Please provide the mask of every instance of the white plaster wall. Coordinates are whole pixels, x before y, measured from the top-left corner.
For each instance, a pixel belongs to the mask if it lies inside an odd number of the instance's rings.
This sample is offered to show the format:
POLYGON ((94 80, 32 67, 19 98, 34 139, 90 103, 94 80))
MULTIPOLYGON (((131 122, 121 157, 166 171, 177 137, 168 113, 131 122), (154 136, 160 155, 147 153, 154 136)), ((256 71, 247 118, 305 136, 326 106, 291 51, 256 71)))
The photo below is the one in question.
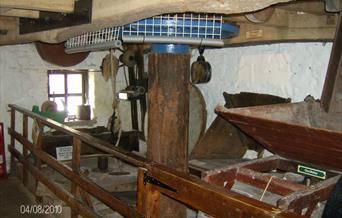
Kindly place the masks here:
MULTIPOLYGON (((245 91, 272 94, 288 98, 292 98, 294 102, 301 101, 309 94, 319 99, 321 95, 322 90, 331 50, 332 43, 284 43, 279 44, 252 46, 217 49, 209 49, 205 51, 204 55, 207 61, 211 62, 212 70, 212 78, 209 83, 198 85, 204 96, 207 106, 208 115, 207 128, 216 116, 213 112, 217 104, 224 104, 223 92, 234 93, 245 91)), ((192 53, 192 61, 196 60, 198 53, 196 49, 192 53)))
MULTIPOLYGON (((10 123, 9 114, 7 105, 10 103, 19 105, 29 109, 34 105, 39 105, 47 99, 47 70, 52 69, 62 69, 61 67, 50 64, 42 60, 38 54, 33 44, 23 44, 25 45, 5 46, 0 46, 0 122, 4 122, 5 126, 5 143, 9 145, 10 139, 7 133, 7 129, 10 123)), ((113 96, 110 81, 105 82, 100 72, 94 72, 91 77, 95 81, 93 89, 95 100, 94 116, 98 118, 98 125, 107 125, 107 121, 112 113, 112 100, 113 96)), ((103 58, 108 52, 92 52, 86 60, 79 64, 70 68, 63 69, 94 69, 98 70, 103 58)), ((123 88, 125 86, 122 72, 119 72, 117 89, 123 88)), ((17 116, 17 130, 21 133, 21 117, 17 116)), ((9 155, 6 148, 6 152, 7 166, 9 163, 9 155)), ((125 130, 130 127, 124 126, 125 130)), ((125 111, 124 107, 122 110, 125 111)))
MULTIPOLYGON (((272 94, 291 98, 295 101, 300 101, 310 93, 316 98, 320 98, 332 43, 325 44, 319 43, 297 43, 293 44, 286 43, 280 44, 206 50, 204 55, 211 64, 213 73, 211 81, 207 84, 198 85, 203 94, 207 104, 208 118, 208 126, 216 116, 213 112, 216 104, 224 104, 222 92, 237 93, 243 91, 248 91, 272 94)), ((47 69, 60 69, 60 67, 49 64, 41 60, 32 44, 25 45, 7 46, 0 47, 0 121, 5 122, 5 129, 9 124, 8 103, 17 104, 30 109, 35 103, 39 105, 47 99, 47 69)), ((110 82, 105 82, 99 73, 95 73, 91 76, 96 81, 93 89, 95 97, 95 106, 94 115, 98 117, 98 125, 106 125, 108 117, 112 114, 112 92, 110 82)), ((88 58, 72 69, 98 69, 106 52, 96 52, 90 54, 88 58)), ((123 129, 130 130, 129 102, 122 102, 120 109, 124 121, 123 129)), ((123 74, 119 71, 117 90, 125 87, 123 74)), ((193 51, 193 62, 197 57, 197 51, 193 51)), ((10 139, 6 133, 6 145, 10 139)))

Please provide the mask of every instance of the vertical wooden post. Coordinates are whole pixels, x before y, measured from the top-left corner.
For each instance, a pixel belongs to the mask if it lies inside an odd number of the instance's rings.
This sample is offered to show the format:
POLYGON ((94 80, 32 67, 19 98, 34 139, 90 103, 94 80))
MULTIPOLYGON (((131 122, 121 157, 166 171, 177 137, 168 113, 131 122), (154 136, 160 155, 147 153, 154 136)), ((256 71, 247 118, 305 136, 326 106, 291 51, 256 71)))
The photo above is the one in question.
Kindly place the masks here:
MULTIPOLYGON (((12 107, 10 111, 11 113, 11 127, 12 131, 15 131, 15 111, 12 107)), ((15 139, 13 135, 11 135, 11 145, 14 149, 15 143, 15 139)))
POLYGON ((340 13, 336 31, 334 43, 332 49, 329 63, 322 94, 321 99, 321 104, 325 111, 330 112, 336 112, 334 113, 342 112, 342 14, 340 13))
MULTIPOLYGON (((149 159, 163 164, 182 172, 187 172, 188 137, 189 115, 189 81, 190 55, 186 54, 155 54, 153 53, 149 55, 149 74, 148 109, 148 143, 147 154, 149 159)), ((186 217, 186 208, 181 204, 164 196, 160 196, 160 217, 186 217)), ((148 195, 152 196, 151 191, 148 195)))
MULTIPOLYGON (((10 113, 11 119, 10 124, 11 122, 11 126, 10 127, 12 131, 15 131, 15 110, 12 108, 11 107, 10 113)), ((15 159, 12 155, 11 157, 10 166, 11 172, 16 172, 15 165, 15 159)), ((13 149, 15 146, 15 139, 13 135, 11 134, 10 141, 10 145, 13 149)))
MULTIPOLYGON (((23 136, 27 141, 28 138, 28 116, 25 114, 23 114, 23 124, 22 128, 23 136)), ((26 165, 23 165, 23 183, 26 187, 28 183, 28 170, 26 165)), ((27 144, 23 144, 23 155, 24 161, 28 161, 27 156, 28 158, 28 148, 27 150, 28 145, 27 144)))
MULTIPOLYGON (((37 125, 37 133, 35 144, 34 143, 35 148, 41 151, 42 149, 43 140, 44 126, 40 121, 36 120, 35 121, 36 124, 33 125, 37 125)), ((42 162, 39 157, 35 155, 35 166, 39 169, 41 169, 42 162)), ((38 185, 39 180, 35 177, 33 186, 31 191, 34 193, 36 192, 38 185)), ((38 202, 40 202, 41 198, 35 195, 37 203, 38 202)))
MULTIPOLYGON (((38 132, 36 144, 36 149, 41 150, 42 150, 43 137, 44 127, 40 121, 36 120, 38 128, 38 132)), ((41 169, 42 162, 41 161, 39 158, 39 157, 36 156, 35 164, 37 168, 41 169)))
MULTIPOLYGON (((73 137, 73 142, 72 161, 72 168, 74 172, 75 173, 79 175, 80 173, 80 160, 81 146, 82 142, 79 138, 73 137)), ((74 196, 76 198, 79 191, 79 188, 76 183, 73 182, 71 186, 71 192, 74 196)), ((71 218, 78 217, 78 211, 77 211, 73 209, 71 212, 71 218)))
POLYGON ((144 173, 147 171, 139 167, 138 171, 137 182, 137 205, 136 205, 138 212, 146 216, 146 213, 145 206, 144 202, 146 198, 146 187, 144 183, 144 173))
MULTIPOLYGON (((137 104, 137 100, 134 99, 130 101, 131 106, 131 110, 132 128, 134 130, 139 130, 138 119, 137 104)), ((129 85, 135 86, 136 84, 135 72, 135 68, 134 66, 132 67, 128 67, 128 71, 129 85)))

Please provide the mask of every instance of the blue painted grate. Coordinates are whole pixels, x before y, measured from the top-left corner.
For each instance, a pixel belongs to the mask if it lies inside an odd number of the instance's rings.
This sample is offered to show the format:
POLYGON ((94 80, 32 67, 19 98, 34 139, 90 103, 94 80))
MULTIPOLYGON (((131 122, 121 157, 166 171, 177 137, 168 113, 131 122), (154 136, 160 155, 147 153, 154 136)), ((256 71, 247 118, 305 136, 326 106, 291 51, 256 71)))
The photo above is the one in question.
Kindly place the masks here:
POLYGON ((67 53, 80 49, 99 50, 108 49, 113 47, 117 47, 121 45, 120 41, 127 43, 163 43, 186 44, 209 46, 222 46, 223 42, 222 39, 236 36, 240 32, 237 26, 223 23, 222 15, 210 14, 201 14, 187 13, 185 14, 165 14, 145 19, 120 27, 107 28, 94 32, 87 33, 70 39, 65 44, 67 53))

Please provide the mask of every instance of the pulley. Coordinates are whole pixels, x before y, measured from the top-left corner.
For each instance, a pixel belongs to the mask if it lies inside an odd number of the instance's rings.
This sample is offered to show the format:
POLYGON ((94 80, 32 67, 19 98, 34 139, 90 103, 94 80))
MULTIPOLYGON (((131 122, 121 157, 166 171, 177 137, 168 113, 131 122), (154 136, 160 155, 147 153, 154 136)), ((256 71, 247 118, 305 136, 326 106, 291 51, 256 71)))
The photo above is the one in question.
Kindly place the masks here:
POLYGON ((125 64, 126 66, 130 67, 134 67, 137 63, 135 55, 135 52, 132 50, 127 50, 122 54, 121 54, 119 58, 121 62, 125 64))
POLYGON ((191 64, 191 82, 194 84, 206 83, 210 81, 212 72, 210 63, 206 61, 203 55, 204 51, 204 48, 199 48, 199 54, 200 54, 197 59, 198 60, 191 64))

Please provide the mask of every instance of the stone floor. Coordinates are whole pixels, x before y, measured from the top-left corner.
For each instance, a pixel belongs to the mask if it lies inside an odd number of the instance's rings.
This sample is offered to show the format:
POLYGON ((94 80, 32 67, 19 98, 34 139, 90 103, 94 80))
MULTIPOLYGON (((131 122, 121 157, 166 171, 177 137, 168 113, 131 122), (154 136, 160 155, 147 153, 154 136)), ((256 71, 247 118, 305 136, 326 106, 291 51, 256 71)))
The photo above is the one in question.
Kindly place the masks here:
POLYGON ((30 213, 32 214, 25 213, 21 213, 21 209, 32 207, 34 205, 39 205, 35 201, 32 194, 24 187, 18 178, 10 175, 7 179, 0 179, 0 217, 4 218, 25 217, 29 218, 34 217, 45 218, 50 217, 42 214, 38 214, 30 213))

